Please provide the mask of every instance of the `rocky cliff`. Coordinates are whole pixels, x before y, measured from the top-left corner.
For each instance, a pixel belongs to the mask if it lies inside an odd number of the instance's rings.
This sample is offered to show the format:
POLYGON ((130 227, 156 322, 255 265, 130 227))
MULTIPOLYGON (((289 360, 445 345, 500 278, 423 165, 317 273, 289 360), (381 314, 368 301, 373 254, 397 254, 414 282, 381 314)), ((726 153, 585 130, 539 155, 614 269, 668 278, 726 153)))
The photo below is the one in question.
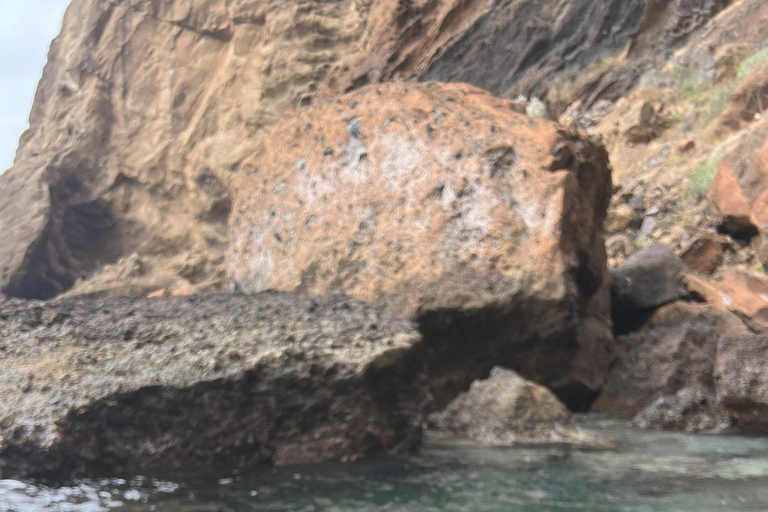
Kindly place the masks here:
POLYGON ((556 0, 537 1, 337 0, 267 1, 184 0, 142 1, 74 0, 67 12, 60 36, 54 41, 32 111, 29 129, 22 137, 15 165, 0 178, 0 227, 5 239, 0 251, 0 290, 18 297, 50 298, 72 289, 75 294, 143 293, 184 281, 202 291, 226 289, 223 256, 227 248, 226 222, 231 209, 230 182, 243 160, 259 148, 267 129, 286 111, 310 104, 316 96, 347 91, 368 83, 400 79, 467 81, 501 95, 532 94, 548 98, 555 113, 580 97, 589 106, 601 98, 614 99, 628 90, 648 68, 711 18, 728 1, 556 0), (137 253, 140 264, 114 264, 137 253))

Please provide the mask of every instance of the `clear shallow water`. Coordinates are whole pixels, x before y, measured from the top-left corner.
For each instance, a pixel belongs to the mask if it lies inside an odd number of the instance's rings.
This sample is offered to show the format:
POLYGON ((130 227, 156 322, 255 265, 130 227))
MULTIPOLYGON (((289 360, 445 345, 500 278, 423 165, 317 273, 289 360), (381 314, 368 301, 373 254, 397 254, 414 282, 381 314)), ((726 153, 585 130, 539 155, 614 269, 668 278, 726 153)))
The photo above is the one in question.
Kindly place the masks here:
POLYGON ((419 457, 391 459, 352 464, 255 470, 250 472, 140 477, 82 482, 76 486, 53 489, 14 481, 0 481, 0 512, 103 511, 236 512, 244 511, 337 512, 388 511, 407 512, 561 512, 566 511, 651 512, 768 511, 768 438, 725 436, 700 436, 647 432, 627 428, 621 421, 591 417, 583 419, 585 426, 618 440, 616 451, 582 452, 563 448, 541 449, 492 449, 463 446, 434 439, 428 441, 419 457))

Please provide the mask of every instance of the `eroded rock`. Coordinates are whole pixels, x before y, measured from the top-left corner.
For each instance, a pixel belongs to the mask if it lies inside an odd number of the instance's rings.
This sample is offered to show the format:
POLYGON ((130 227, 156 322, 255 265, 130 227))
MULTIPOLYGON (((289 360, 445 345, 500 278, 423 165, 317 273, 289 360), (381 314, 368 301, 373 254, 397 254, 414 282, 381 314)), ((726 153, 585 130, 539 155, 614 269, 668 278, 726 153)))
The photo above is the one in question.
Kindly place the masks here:
MULTIPOLYGON (((733 314, 719 310, 713 306, 676 302, 662 308, 656 312, 642 329, 617 338, 617 355, 606 384, 593 407, 595 411, 629 415, 635 416, 661 398, 665 400, 656 407, 658 415, 664 407, 682 412, 684 407, 679 404, 690 399, 684 395, 676 396, 685 388, 708 390, 708 396, 714 396, 714 367, 718 341, 723 335, 744 333, 748 330, 733 314), (670 404, 670 400, 678 402, 670 404)), ((673 411, 671 418, 653 420, 659 425, 688 425, 688 419, 683 416, 675 418, 673 411)), ((701 424, 700 419, 691 424, 701 424)))
POLYGON ((733 415, 737 427, 744 431, 758 433, 768 433, 768 335, 748 335, 725 337, 718 344, 716 373, 718 398, 725 408, 733 415))
POLYGON ((590 447, 606 447, 608 442, 599 439, 578 428, 572 415, 553 393, 544 387, 524 379, 515 372, 496 366, 487 379, 474 381, 469 390, 456 398, 441 412, 432 416, 430 422, 434 428, 458 437, 467 438, 483 445, 496 446, 509 446, 519 444, 569 444, 590 447))
POLYGON ((0 301, 0 348, 5 356, 0 375, 0 473, 3 478, 99 476, 149 471, 154 469, 233 468, 263 463, 285 464, 352 459, 366 455, 410 450, 417 445, 427 398, 414 352, 421 340, 413 324, 395 319, 344 296, 311 299, 294 294, 266 293, 253 296, 217 295, 202 297, 150 299, 129 298, 69 299, 53 302, 0 301))
POLYGON ((612 353, 602 224, 610 194, 610 169, 603 148, 550 122, 525 117, 491 94, 465 85, 398 83, 371 87, 309 108, 279 123, 266 142, 265 151, 243 166, 236 188, 236 209, 231 221, 230 277, 248 293, 266 289, 300 290, 313 295, 340 289, 362 300, 385 305, 392 313, 417 320, 430 346, 431 375, 438 401, 444 403, 496 365, 505 365, 538 382, 548 385, 573 408, 584 409, 601 385, 612 353))

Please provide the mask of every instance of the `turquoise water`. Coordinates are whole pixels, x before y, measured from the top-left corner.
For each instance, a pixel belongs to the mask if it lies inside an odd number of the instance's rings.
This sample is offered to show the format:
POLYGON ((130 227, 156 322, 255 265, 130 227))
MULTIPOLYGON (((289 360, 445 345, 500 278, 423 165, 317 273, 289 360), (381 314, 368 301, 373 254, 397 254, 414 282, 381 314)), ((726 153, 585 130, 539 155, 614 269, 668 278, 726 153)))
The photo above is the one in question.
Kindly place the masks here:
POLYGON ((586 427, 617 439, 617 450, 585 452, 561 448, 537 449, 487 449, 430 438, 419 456, 369 461, 346 465, 326 465, 208 474, 151 476, 81 482, 75 486, 54 489, 11 481, 0 481, 0 512, 73 511, 96 512, 111 510, 131 511, 216 512, 254 511, 327 512, 389 511, 406 512, 555 512, 570 511, 651 512, 768 511, 768 439, 730 436, 702 436, 648 432, 628 428, 622 421, 588 416, 581 420, 586 427))

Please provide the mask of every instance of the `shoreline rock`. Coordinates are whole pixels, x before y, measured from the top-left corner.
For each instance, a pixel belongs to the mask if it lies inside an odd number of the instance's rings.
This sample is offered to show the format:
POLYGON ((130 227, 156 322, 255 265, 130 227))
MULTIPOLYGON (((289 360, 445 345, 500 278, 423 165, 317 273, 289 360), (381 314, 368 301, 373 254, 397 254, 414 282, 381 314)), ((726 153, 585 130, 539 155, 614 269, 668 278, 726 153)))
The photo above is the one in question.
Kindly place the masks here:
POLYGON ((252 296, 220 295, 150 299, 122 297, 95 300, 67 299, 54 302, 0 301, 0 350, 5 358, 0 371, 0 474, 2 478, 103 476, 160 469, 240 467, 262 463, 287 464, 353 459, 368 455, 409 451, 417 446, 428 400, 420 364, 414 355, 421 338, 414 326, 342 295, 311 299, 296 294, 268 292, 252 296))

